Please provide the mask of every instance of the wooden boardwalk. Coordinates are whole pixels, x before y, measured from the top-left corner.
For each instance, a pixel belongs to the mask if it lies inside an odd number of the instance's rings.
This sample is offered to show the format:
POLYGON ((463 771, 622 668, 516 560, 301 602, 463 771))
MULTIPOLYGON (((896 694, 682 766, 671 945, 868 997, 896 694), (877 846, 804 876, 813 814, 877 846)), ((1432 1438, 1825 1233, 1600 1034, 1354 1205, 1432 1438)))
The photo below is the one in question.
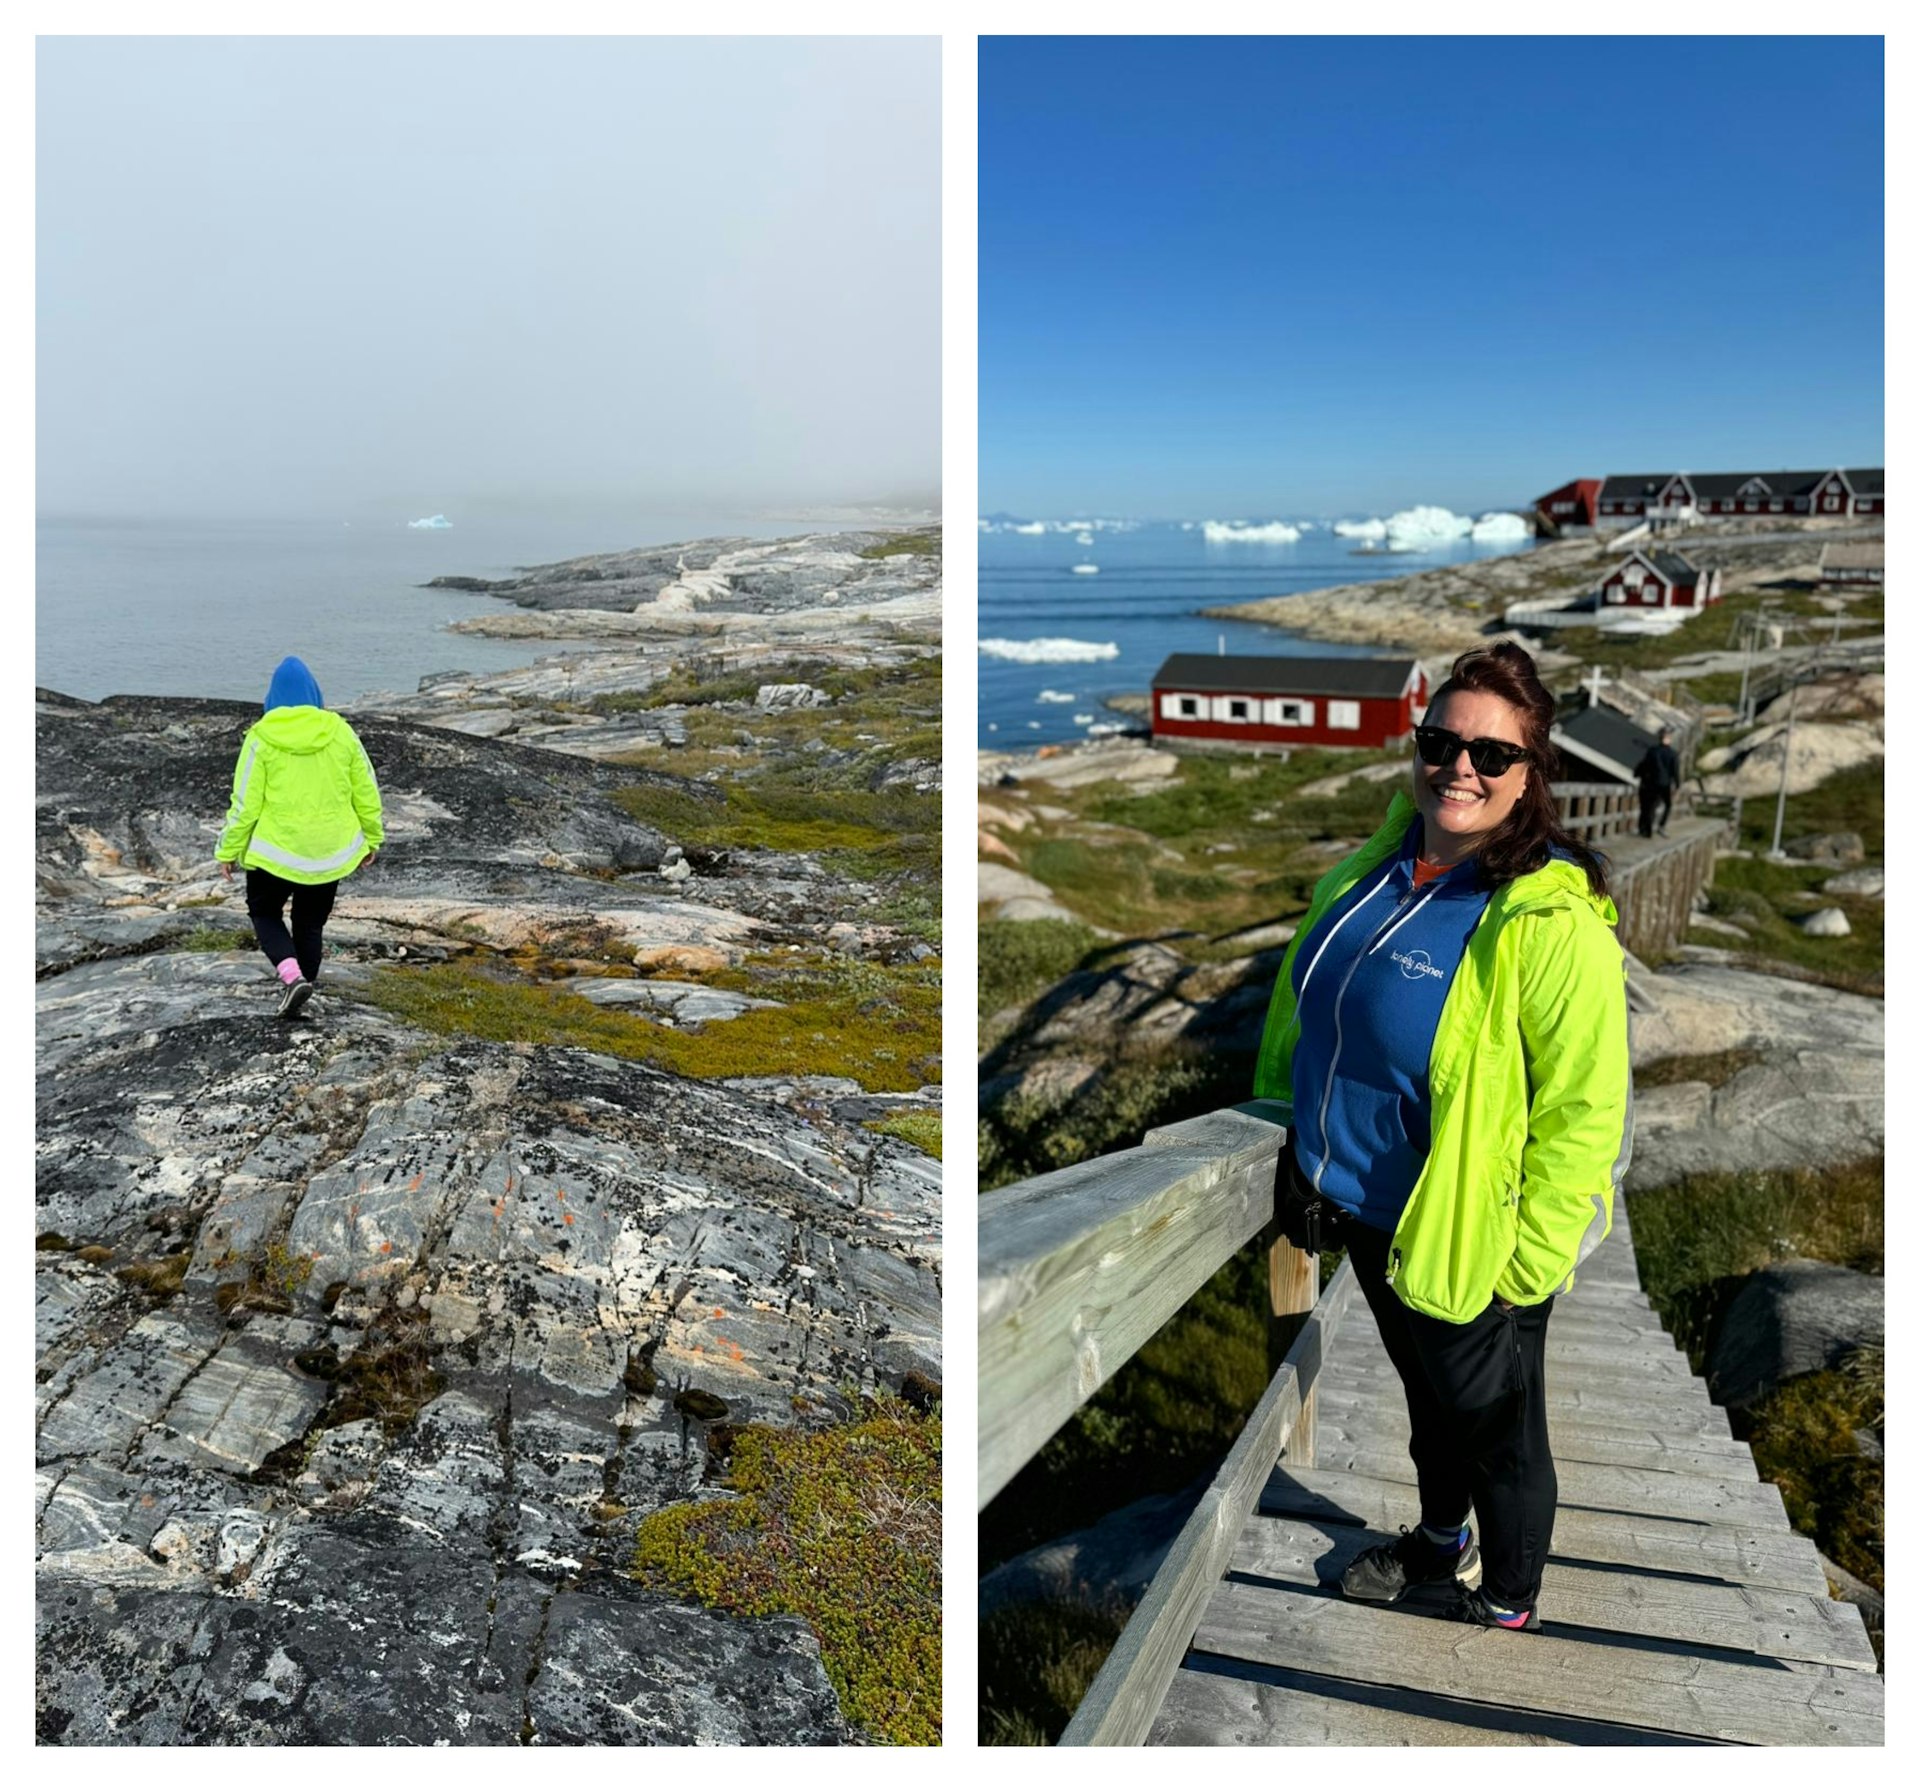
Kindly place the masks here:
POLYGON ((1403 1398, 1361 1294, 1349 1290, 1319 1361, 1309 1457, 1283 1452, 1239 1532, 1148 1734, 1150 1744, 1586 1745, 1684 1743, 1873 1745, 1883 1742, 1884 1682, 1856 1608, 1830 1599, 1814 1545, 1791 1531, 1777 1489, 1765 1482, 1640 1292, 1623 1197, 1614 1230, 1549 1323, 1548 1396, 1561 1501, 1534 1634, 1514 1634, 1445 1620, 1449 1588, 1427 1589, 1386 1610, 1344 1600, 1336 1579, 1358 1551, 1419 1519, 1403 1398))

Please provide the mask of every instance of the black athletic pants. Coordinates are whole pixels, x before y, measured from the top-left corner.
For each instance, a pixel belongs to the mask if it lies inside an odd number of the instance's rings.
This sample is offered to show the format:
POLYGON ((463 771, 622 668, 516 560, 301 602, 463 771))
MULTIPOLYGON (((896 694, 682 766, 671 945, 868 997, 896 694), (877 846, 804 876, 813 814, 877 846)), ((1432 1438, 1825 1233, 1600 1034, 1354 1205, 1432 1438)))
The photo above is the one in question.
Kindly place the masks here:
POLYGON ((1652 838, 1656 826, 1664 828, 1671 810, 1673 791, 1671 787, 1655 787, 1642 784, 1640 791, 1640 816, 1639 833, 1644 838, 1652 838))
POLYGON ((1412 1429, 1409 1451, 1417 1469, 1422 1521, 1436 1528, 1456 1527, 1476 1512, 1485 1595, 1503 1608, 1532 1608, 1546 1563, 1557 1503, 1557 1480, 1548 1440, 1543 1349, 1552 1300, 1503 1312, 1495 1303, 1464 1326, 1433 1318, 1406 1307, 1385 1279, 1390 1235, 1353 1222, 1347 1227, 1348 1252, 1391 1359, 1403 1383, 1412 1429))
POLYGON ((317 979, 322 956, 322 932, 335 900, 338 882, 310 885, 288 882, 263 869, 246 869, 247 908, 259 946, 276 967, 289 957, 297 959, 302 975, 311 983, 317 979), (291 896, 292 933, 282 915, 291 896))

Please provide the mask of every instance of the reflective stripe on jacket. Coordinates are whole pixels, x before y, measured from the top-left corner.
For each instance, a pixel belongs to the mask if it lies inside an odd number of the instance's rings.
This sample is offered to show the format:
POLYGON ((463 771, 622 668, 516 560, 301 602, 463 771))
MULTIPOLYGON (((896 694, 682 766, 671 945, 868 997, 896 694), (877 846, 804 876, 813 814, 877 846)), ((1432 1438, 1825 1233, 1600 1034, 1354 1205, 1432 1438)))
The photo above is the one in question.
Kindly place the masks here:
MULTIPOLYGON (((1611 900, 1593 895, 1579 866, 1558 859, 1495 890, 1448 990, 1429 1060, 1432 1145, 1393 1235, 1390 1279, 1401 1301, 1430 1316, 1461 1324, 1483 1313, 1495 1294, 1514 1304, 1535 1304, 1572 1286, 1575 1268, 1610 1231, 1613 1198, 1631 1157, 1632 1113, 1624 955, 1611 930, 1618 916, 1611 900)), ((1411 798, 1397 794, 1381 831, 1321 881, 1279 971, 1263 1036, 1253 1093, 1293 1105, 1291 1066, 1297 1027, 1291 972, 1294 955, 1332 904, 1397 849, 1416 812, 1411 798)))
POLYGON ((357 734, 340 715, 314 706, 287 706, 267 713, 248 730, 236 764, 229 811, 214 857, 265 870, 294 883, 319 884, 344 878, 384 839, 380 797, 373 770, 357 734))

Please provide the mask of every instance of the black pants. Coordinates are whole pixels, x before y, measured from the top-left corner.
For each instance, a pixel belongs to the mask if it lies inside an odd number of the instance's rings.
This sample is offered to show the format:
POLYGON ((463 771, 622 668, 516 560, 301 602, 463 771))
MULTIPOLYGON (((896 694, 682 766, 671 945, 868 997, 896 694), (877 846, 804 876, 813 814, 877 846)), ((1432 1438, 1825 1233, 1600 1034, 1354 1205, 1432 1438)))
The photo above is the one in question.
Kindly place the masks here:
POLYGON ((1640 789, 1640 816, 1639 833, 1644 838, 1651 838, 1657 826, 1664 829, 1670 813, 1673 795, 1673 788, 1642 785, 1640 789))
POLYGON ((287 958, 296 958, 302 975, 311 983, 317 979, 322 956, 322 932, 335 900, 337 881, 312 886, 285 881, 265 869, 246 869, 247 907, 259 946, 276 967, 287 958), (290 896, 292 904, 291 934, 282 914, 290 896))
POLYGON ((1546 1563, 1557 1503, 1557 1480, 1548 1440, 1544 1351, 1551 1300, 1506 1312, 1492 1304, 1469 1324, 1457 1325, 1416 1312, 1400 1301, 1385 1278, 1390 1235, 1353 1223, 1348 1227, 1348 1252, 1390 1357, 1403 1383, 1412 1429, 1409 1451, 1417 1469, 1422 1521, 1435 1528, 1455 1527, 1476 1512, 1486 1594, 1496 1605, 1516 1609, 1533 1607, 1546 1563))

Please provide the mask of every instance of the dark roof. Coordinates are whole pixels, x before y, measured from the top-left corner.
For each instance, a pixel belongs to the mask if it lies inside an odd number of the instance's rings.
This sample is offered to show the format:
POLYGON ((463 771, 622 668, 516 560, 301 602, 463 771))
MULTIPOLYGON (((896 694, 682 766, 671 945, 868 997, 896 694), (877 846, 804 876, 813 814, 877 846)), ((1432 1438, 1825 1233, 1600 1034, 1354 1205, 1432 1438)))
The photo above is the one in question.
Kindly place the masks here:
POLYGON ((1153 689, 1361 697, 1397 697, 1406 687, 1416 666, 1414 658, 1219 655, 1178 653, 1169 656, 1152 679, 1153 689))
MULTIPOLYGON (((1756 478, 1765 483, 1770 497, 1788 498, 1808 494, 1831 473, 1831 469, 1743 471, 1726 473, 1667 472, 1654 475, 1608 476, 1601 490, 1601 499, 1651 499, 1676 475, 1684 475, 1697 499, 1729 499, 1738 496, 1743 486, 1756 478)), ((1884 486, 1883 468, 1844 471, 1854 493, 1881 494, 1884 486)))
POLYGON ((1668 550, 1651 550, 1639 554, 1670 582, 1692 584, 1699 580, 1700 572, 1683 554, 1668 550))
POLYGON ((1553 730, 1606 760, 1617 764, 1621 771, 1630 776, 1646 751, 1657 743, 1657 736, 1632 723, 1618 712, 1604 705, 1589 705, 1583 709, 1558 721, 1553 730))

